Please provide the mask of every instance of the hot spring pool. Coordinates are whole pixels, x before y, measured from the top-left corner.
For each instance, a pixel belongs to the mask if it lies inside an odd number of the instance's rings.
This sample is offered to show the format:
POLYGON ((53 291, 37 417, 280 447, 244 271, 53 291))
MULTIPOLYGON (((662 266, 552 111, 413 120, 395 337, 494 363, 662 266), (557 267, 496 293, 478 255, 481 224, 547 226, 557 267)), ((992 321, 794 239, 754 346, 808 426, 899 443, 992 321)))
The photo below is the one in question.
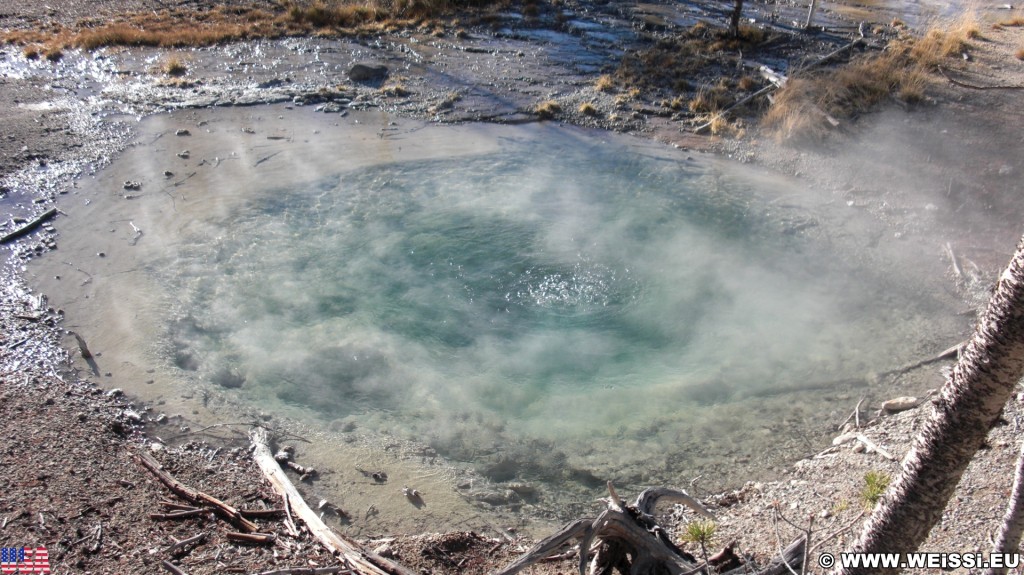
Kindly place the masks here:
POLYGON ((608 478, 627 489, 659 483, 724 486, 813 451, 863 394, 888 395, 870 375, 923 356, 963 321, 949 319, 954 300, 919 278, 930 272, 906 241, 901 247, 874 221, 790 180, 634 139, 553 126, 429 126, 368 114, 343 117, 280 108, 180 112, 144 120, 138 145, 69 194, 59 226, 62 247, 32 270, 67 313, 69 325, 88 339, 111 383, 186 414, 201 399, 226 398, 217 418, 240 412, 280 414, 330 436, 314 452, 329 462, 346 435, 385 436, 424 443, 426 456, 465 466, 485 482, 530 484, 528 504, 551 509, 584 505, 608 478))

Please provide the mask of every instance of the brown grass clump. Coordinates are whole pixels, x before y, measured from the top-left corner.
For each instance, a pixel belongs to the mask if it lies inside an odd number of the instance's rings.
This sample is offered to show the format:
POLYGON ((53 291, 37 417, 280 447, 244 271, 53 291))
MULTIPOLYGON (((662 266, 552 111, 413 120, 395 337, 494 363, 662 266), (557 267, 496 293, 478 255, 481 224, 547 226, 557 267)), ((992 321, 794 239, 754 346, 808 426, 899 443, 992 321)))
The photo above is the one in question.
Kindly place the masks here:
POLYGON ((548 100, 539 104, 535 107, 534 112, 542 119, 550 119, 556 116, 561 110, 561 106, 554 100, 548 100))
POLYGON ((944 59, 964 53, 969 46, 969 40, 981 38, 979 25, 976 18, 971 14, 967 14, 946 25, 939 24, 930 28, 922 38, 905 42, 903 47, 918 64, 931 68, 941 64, 944 59))
POLYGON ((774 103, 762 120, 762 124, 775 132, 779 138, 814 141, 822 139, 830 130, 831 119, 853 117, 868 110, 889 97, 913 104, 924 100, 932 73, 948 58, 958 56, 969 48, 969 41, 980 38, 980 28, 974 14, 966 14, 951 23, 934 26, 920 38, 904 37, 890 44, 882 54, 862 56, 839 68, 802 78, 792 79, 777 95, 774 103))
POLYGON ((601 76, 596 80, 594 89, 600 92, 609 92, 613 90, 615 86, 615 82, 612 76, 606 74, 601 76))
POLYGON ((893 97, 908 103, 923 101, 929 80, 927 69, 902 51, 893 50, 878 55, 861 57, 840 68, 805 78, 793 78, 777 93, 774 103, 762 119, 762 124, 775 132, 780 139, 792 139, 798 141, 820 141, 832 130, 831 121, 835 119, 850 118, 867 111, 885 99, 893 97))
POLYGON ((64 55, 62 49, 56 46, 50 46, 43 51, 43 55, 46 60, 52 62, 56 62, 62 59, 64 55))
POLYGON ((1024 47, 1022 47, 1015 52, 1015 57, 1020 60, 1024 60, 1024 47))
POLYGON ((186 62, 181 57, 174 55, 167 57, 159 69, 168 76, 177 77, 183 76, 187 73, 188 69, 186 62))
POLYGON ((94 21, 81 24, 74 28, 58 27, 0 32, 0 42, 26 45, 44 44, 63 49, 74 46, 89 50, 106 46, 196 47, 252 38, 274 38, 287 35, 329 35, 367 30, 393 30, 434 25, 424 20, 449 14, 455 9, 480 8, 481 12, 502 9, 508 0, 487 3, 482 0, 318 0, 300 3, 282 2, 279 9, 273 11, 244 7, 217 6, 209 10, 167 10, 124 15, 112 21, 94 21))
POLYGON ((405 87, 401 84, 392 84, 381 87, 379 91, 382 95, 390 97, 405 97, 413 94, 413 92, 405 87))
POLYGON ((593 104, 589 102, 585 102, 578 107, 578 112, 586 116, 594 116, 598 115, 598 110, 593 104))
POLYGON ((759 85, 756 79, 750 76, 744 76, 738 81, 737 86, 740 90, 748 92, 753 90, 759 85))
POLYGON ((1024 26, 1024 15, 1017 14, 1004 21, 998 23, 999 26, 1008 27, 1019 27, 1024 26))
POLYGON ((25 58, 30 60, 34 60, 38 59, 40 54, 40 50, 39 46, 35 45, 29 45, 24 47, 22 53, 25 58))
POLYGON ((827 123, 823 122, 816 101, 820 99, 819 86, 815 81, 792 77, 776 95, 774 103, 762 119, 762 124, 774 133, 779 140, 820 141, 828 134, 827 123))
POLYGON ((687 106, 690 111, 696 114, 717 112, 726 106, 728 101, 728 97, 720 84, 714 88, 703 87, 697 91, 696 95, 689 102, 687 106))

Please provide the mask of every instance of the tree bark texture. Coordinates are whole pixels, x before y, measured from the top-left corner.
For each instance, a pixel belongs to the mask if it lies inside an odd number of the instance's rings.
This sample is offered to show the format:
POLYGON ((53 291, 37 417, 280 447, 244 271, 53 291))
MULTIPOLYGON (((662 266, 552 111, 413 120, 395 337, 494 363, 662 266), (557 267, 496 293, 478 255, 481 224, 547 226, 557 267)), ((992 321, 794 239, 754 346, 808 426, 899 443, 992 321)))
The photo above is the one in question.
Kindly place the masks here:
POLYGON ((734 6, 730 16, 730 29, 731 35, 735 38, 740 38, 740 20, 742 16, 743 0, 734 0, 734 6))
MULTIPOLYGON (((933 401, 932 414, 904 461, 902 471, 869 519, 862 533, 850 550, 865 553, 904 553, 916 550, 939 521, 945 508, 966 468, 1001 413, 1024 369, 1024 238, 1010 262, 1000 277, 988 306, 937 399, 933 401)), ((882 572, 882 569, 839 568, 842 575, 859 575, 882 572)))

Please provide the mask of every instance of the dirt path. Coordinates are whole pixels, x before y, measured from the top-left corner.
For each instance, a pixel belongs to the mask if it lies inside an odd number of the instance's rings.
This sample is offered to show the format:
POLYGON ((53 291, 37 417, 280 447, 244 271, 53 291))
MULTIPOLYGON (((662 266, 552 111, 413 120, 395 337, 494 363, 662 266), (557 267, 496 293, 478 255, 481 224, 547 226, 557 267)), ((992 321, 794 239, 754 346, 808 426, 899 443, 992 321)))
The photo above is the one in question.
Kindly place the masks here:
MULTIPOLYGON (((332 560, 308 536, 288 537, 280 520, 261 524, 282 536, 275 547, 244 547, 225 541, 228 525, 206 517, 174 521, 150 520, 170 494, 131 458, 132 451, 151 450, 180 480, 244 508, 279 505, 246 455, 243 443, 191 441, 173 449, 162 448, 146 435, 160 426, 190 426, 183 418, 156 424, 156 413, 131 399, 81 379, 71 370, 60 329, 61 315, 18 281, 18 258, 44 248, 54 235, 46 230, 15 245, 13 260, 3 267, 5 288, 0 303, 1 428, 3 437, 0 512, 5 547, 46 545, 55 573, 159 572, 161 560, 175 560, 187 573, 254 573, 287 566, 332 565, 332 560), (177 554, 168 550, 174 542, 205 532, 206 540, 177 554)), ((669 115, 644 113, 656 104, 635 101, 611 127, 687 147, 708 149, 800 176, 839 203, 870 212, 889 224, 894 238, 918 232, 924 219, 948 223, 949 237, 936 239, 933 258, 949 258, 943 244, 948 241, 958 261, 959 276, 950 264, 949 287, 964 298, 966 311, 982 302, 993 274, 1005 263, 1019 235, 1024 203, 1019 176, 1024 170, 1020 90, 971 88, 937 76, 928 88, 928 101, 909 110, 892 105, 843 127, 823 146, 803 148, 780 144, 753 129, 740 140, 695 137, 669 115)), ((553 95, 573 102, 589 95, 600 69, 584 69, 539 56, 527 38, 523 54, 489 54, 510 63, 467 69, 473 51, 439 47, 425 62, 398 48, 386 51, 391 66, 408 57, 405 79, 419 97, 406 99, 367 88, 352 95, 398 113, 449 120, 479 118, 491 98, 502 97, 504 119, 527 120, 534 104, 553 95), (468 87, 457 100, 450 97, 453 74, 468 87)), ((869 470, 896 471, 896 465, 875 454, 857 452, 851 442, 820 458, 799 462, 783 481, 754 483, 732 494, 702 493, 698 482, 690 487, 719 514, 719 545, 738 538, 740 549, 764 560, 775 552, 776 541, 792 538, 793 530, 778 523, 778 509, 797 524, 814 515, 816 534, 839 533, 820 550, 839 551, 857 530, 863 474, 869 470)), ((30 75, 0 78, 0 115, 6 130, 0 141, 0 175, 7 176, 90 149, 89 135, 69 123, 67 111, 50 106, 55 92, 30 75)), ((1020 404, 1015 402, 964 480, 958 494, 925 549, 945 551, 984 551, 1001 515, 1017 450, 1020 404)), ((369 545, 411 567, 434 573, 484 573, 512 559, 521 546, 508 543, 515 535, 491 532, 417 536, 375 541, 369 545)), ((1014 55, 1024 44, 1022 28, 986 28, 969 50, 970 59, 951 63, 947 75, 969 85, 1024 86, 1024 63, 1014 55)), ((162 7, 162 1, 66 2, 58 14, 36 2, 8 2, 0 15, 0 26, 25 26, 46 18, 74 22, 82 17, 162 7)), ((863 432, 899 458, 905 451, 927 408, 867 424, 863 432)), ((14 216, 25 217, 40 210, 30 190, 10 189, 2 205, 14 216)), ((572 562, 552 562, 532 571, 539 574, 569 572, 572 562)), ((675 527, 691 519, 677 509, 668 509, 663 521, 675 527)), ((464 41, 473 48, 485 45, 490 39, 480 31, 464 41)), ((598 123, 587 114, 569 114, 562 119, 588 124, 598 123)), ((8 46, 2 56, 12 62, 22 56, 8 46)), ((836 406, 840 421, 854 406, 836 406)), ((409 36, 400 36, 393 46, 410 45, 409 36)))

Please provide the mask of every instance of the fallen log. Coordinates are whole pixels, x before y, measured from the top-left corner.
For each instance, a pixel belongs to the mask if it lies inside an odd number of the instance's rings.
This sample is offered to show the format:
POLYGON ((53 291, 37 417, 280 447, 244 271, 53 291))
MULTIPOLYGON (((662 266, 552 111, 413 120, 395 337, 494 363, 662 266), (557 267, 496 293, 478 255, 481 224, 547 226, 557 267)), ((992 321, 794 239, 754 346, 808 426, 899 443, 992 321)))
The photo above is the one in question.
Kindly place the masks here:
POLYGON ((28 234, 33 231, 48 220, 56 216, 57 212, 57 208, 51 208, 36 218, 28 222, 21 227, 0 238, 0 244, 5 244, 28 234))
POLYGON ((287 501, 295 516, 304 522, 312 535, 332 553, 337 555, 350 564, 359 572, 370 575, 416 575, 412 571, 363 548, 356 542, 331 530, 308 505, 275 459, 268 443, 266 428, 256 427, 250 431, 250 438, 253 445, 253 457, 274 489, 287 501))
POLYGON ((138 461, 151 472, 174 493, 196 506, 209 505, 219 515, 244 532, 252 533, 258 531, 258 527, 249 520, 244 518, 236 508, 214 497, 186 486, 161 468, 160 464, 151 456, 142 452, 136 452, 135 456, 138 461))

